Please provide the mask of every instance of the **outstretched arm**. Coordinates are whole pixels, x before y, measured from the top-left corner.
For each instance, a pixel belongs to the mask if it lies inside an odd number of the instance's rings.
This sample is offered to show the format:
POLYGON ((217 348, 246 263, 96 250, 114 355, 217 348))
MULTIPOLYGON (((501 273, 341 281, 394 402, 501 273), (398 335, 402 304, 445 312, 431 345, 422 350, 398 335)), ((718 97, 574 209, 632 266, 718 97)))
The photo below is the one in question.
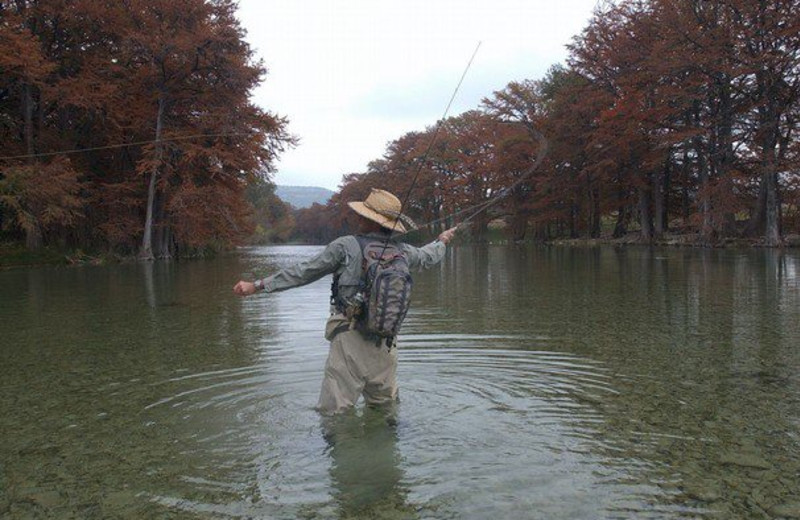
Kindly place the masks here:
POLYGON ((234 293, 243 296, 248 296, 263 290, 267 292, 276 292, 308 284, 336 271, 346 257, 345 247, 343 243, 343 237, 330 243, 320 254, 313 258, 278 271, 266 278, 252 282, 241 280, 233 288, 234 293))

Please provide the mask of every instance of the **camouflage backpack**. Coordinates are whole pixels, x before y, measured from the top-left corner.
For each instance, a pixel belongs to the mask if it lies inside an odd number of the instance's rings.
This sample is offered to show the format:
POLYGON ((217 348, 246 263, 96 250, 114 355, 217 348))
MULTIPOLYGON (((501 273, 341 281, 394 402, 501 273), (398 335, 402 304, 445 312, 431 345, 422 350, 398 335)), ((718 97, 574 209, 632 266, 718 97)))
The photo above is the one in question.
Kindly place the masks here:
POLYGON ((361 236, 357 236, 364 260, 360 292, 364 300, 364 305, 359 322, 361 329, 368 335, 378 339, 387 338, 392 339, 396 336, 409 308, 412 282, 406 256, 395 242, 361 236))

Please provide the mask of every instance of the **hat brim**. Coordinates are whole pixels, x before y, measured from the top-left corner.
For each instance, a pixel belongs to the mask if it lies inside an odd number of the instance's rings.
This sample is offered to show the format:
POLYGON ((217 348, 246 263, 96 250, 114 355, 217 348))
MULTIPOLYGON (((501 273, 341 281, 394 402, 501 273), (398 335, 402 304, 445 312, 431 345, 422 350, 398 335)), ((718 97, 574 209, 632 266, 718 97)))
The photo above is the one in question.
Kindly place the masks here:
POLYGON ((398 219, 391 219, 365 206, 363 202, 356 201, 354 202, 348 202, 349 207, 358 214, 381 225, 382 227, 401 233, 406 233, 407 230, 403 223, 398 219))

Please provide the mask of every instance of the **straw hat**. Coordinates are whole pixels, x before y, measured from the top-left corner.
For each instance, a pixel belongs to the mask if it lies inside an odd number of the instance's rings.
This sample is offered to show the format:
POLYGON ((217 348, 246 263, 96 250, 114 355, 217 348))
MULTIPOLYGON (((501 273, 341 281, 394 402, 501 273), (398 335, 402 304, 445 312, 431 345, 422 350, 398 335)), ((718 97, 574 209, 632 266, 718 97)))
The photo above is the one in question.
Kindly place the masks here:
POLYGON ((362 216, 379 224, 383 227, 397 232, 404 233, 408 231, 404 223, 408 225, 410 229, 414 229, 416 226, 410 218, 401 213, 402 205, 400 200, 390 192, 383 190, 373 188, 367 198, 362 202, 356 201, 348 203, 349 207, 362 216))

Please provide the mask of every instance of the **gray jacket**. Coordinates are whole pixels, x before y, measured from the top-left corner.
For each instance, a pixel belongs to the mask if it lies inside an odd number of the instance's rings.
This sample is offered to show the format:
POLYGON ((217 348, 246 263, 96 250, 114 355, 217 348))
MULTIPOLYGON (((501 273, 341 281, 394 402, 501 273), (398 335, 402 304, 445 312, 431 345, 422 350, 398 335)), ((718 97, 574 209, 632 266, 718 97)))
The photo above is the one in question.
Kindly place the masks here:
MULTIPOLYGON (((339 295, 345 299, 356 293, 362 274, 362 250, 355 236, 347 235, 334 240, 316 257, 281 270, 262 280, 266 292, 277 292, 304 285, 315 281, 328 274, 339 275, 339 295)), ((410 270, 428 269, 443 260, 446 249, 445 244, 437 240, 419 248, 403 243, 397 244, 406 255, 410 270)), ((385 235, 377 234, 368 235, 380 240, 385 239, 385 235)))

